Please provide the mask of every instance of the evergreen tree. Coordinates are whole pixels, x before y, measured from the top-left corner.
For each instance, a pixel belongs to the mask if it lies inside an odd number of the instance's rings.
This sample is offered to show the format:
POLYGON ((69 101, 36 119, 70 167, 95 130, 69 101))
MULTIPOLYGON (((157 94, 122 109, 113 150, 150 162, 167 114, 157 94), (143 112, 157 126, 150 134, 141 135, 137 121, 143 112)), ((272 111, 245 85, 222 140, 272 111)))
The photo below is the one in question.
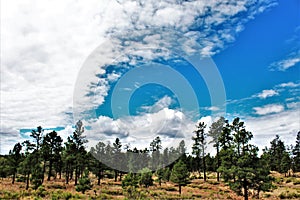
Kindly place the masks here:
POLYGON ((219 169, 221 172, 225 182, 227 182, 232 190, 233 190, 239 195, 243 195, 245 200, 248 200, 248 193, 249 189, 257 189, 258 193, 262 190, 267 190, 268 186, 272 182, 268 177, 270 171, 263 169, 266 167, 259 164, 259 159, 257 154, 259 149, 256 146, 249 144, 249 142, 253 136, 251 132, 245 130, 242 121, 241 123, 237 117, 230 126, 232 131, 229 132, 227 128, 223 129, 226 133, 222 133, 221 139, 224 141, 227 139, 222 138, 224 136, 231 139, 230 133, 233 132, 234 136, 233 144, 231 141, 227 142, 222 142, 222 148, 221 152, 222 158, 221 166, 219 169))
POLYGON ((117 169, 121 169, 123 164, 122 159, 123 161, 122 156, 121 149, 122 145, 119 138, 116 138, 115 142, 113 144, 113 152, 112 150, 113 155, 112 160, 113 158, 113 164, 115 165, 113 165, 115 169, 114 168, 115 178, 115 183, 117 180, 118 175, 120 172, 120 181, 121 179, 121 171, 117 169))
POLYGON ((150 151, 152 152, 151 161, 151 165, 150 165, 152 170, 153 170, 157 169, 160 165, 159 160, 160 162, 160 149, 162 149, 161 142, 161 140, 159 136, 157 136, 150 144, 150 151))
POLYGON ((179 194, 181 194, 181 190, 182 186, 184 186, 188 184, 188 181, 189 173, 185 164, 182 160, 179 160, 174 166, 172 170, 171 177, 170 175, 170 180, 175 183, 178 184, 179 190, 179 194))
POLYGON ((296 144, 295 147, 294 146, 292 153, 293 151, 293 159, 294 167, 293 167, 295 172, 300 172, 300 130, 297 134, 296 140, 296 144))
POLYGON ((100 185, 100 181, 103 176, 104 171, 106 168, 106 167, 101 161, 101 159, 103 159, 105 152, 105 143, 101 142, 99 142, 96 146, 91 148, 90 153, 90 168, 93 173, 97 176, 97 184, 100 185))
MULTIPOLYGON (((220 117, 216 122, 213 122, 208 133, 208 136, 212 138, 212 141, 209 143, 213 143, 213 145, 216 149, 216 168, 219 168, 221 163, 219 156, 220 148, 220 143, 219 138, 222 133, 224 125, 225 125, 225 119, 224 117, 220 117)), ((217 174, 217 181, 220 181, 219 176, 220 178, 220 175, 218 171, 217 174)))
POLYGON ((12 169, 11 171, 11 166, 8 159, 4 156, 0 156, 0 167, 1 165, 0 172, 0 177, 1 179, 6 178, 10 173, 11 175, 12 169))
POLYGON ((269 150, 270 157, 269 155, 270 161, 269 159, 270 168, 271 170, 281 172, 281 163, 282 159, 284 156, 284 152, 286 151, 284 143, 277 134, 275 138, 271 142, 271 146, 269 150))
MULTIPOLYGON (((76 184, 77 186, 78 180, 83 173, 86 166, 87 153, 85 149, 84 144, 88 142, 87 141, 83 135, 84 131, 83 123, 79 120, 76 124, 75 128, 76 128, 72 135, 68 138, 68 142, 66 143, 66 147, 68 148, 66 153, 69 153, 65 156, 67 156, 68 164, 73 164, 75 175, 74 173, 75 182, 75 186, 76 184)), ((73 168, 68 168, 71 169, 73 168)))
POLYGON ((76 185, 76 191, 81 192, 82 192, 84 195, 85 191, 92 189, 92 185, 93 186, 90 179, 88 175, 89 175, 89 174, 88 170, 85 170, 84 172, 84 176, 83 176, 79 179, 79 183, 80 184, 76 185))
POLYGON ((25 176, 26 186, 26 190, 30 189, 29 188, 30 174, 31 176, 32 170, 32 166, 34 166, 34 164, 35 160, 33 160, 33 156, 32 152, 34 148, 35 145, 29 142, 31 141, 27 140, 22 143, 23 148, 24 146, 25 148, 25 153, 23 161, 20 163, 19 168, 20 173, 24 175, 25 176))
POLYGON ((196 134, 194 138, 193 136, 192 138, 194 141, 194 143, 192 148, 193 152, 192 150, 193 155, 195 155, 200 161, 200 157, 202 161, 202 165, 204 177, 204 181, 206 181, 206 168, 205 157, 206 139, 206 134, 205 132, 206 124, 203 123, 205 122, 198 122, 200 123, 196 126, 196 130, 193 132, 196 134))
POLYGON ((9 169, 10 174, 12 174, 12 184, 14 184, 16 175, 17 174, 17 170, 22 158, 21 149, 22 151, 22 145, 20 143, 16 143, 12 151, 9 151, 8 163, 9 169))
POLYGON ((46 134, 43 140, 42 151, 45 157, 45 161, 49 161, 48 177, 47 179, 49 182, 52 175, 53 165, 54 164, 59 164, 62 148, 62 138, 58 135, 56 131, 52 131, 52 132, 46 134))
POLYGON ((122 187, 125 192, 126 192, 129 199, 137 199, 136 189, 138 186, 138 178, 135 174, 131 173, 128 173, 124 178, 122 181, 122 187))

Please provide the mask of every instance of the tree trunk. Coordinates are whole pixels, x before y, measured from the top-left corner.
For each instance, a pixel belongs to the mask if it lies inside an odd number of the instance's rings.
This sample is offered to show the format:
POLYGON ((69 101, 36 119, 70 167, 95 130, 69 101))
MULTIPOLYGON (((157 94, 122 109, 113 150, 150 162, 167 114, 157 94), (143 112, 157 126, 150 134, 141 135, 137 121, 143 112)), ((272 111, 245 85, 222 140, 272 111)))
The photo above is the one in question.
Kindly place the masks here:
POLYGON ((97 185, 100 185, 101 174, 101 170, 99 170, 98 173, 98 180, 97 185))
POLYGON ((60 167, 59 172, 59 179, 61 179, 62 175, 62 171, 60 167))
POLYGON ((179 185, 179 194, 181 194, 181 187, 182 187, 180 183, 179 185))
POLYGON ((50 181, 51 177, 52 167, 52 160, 49 161, 49 166, 48 179, 46 180, 50 181))
POLYGON ((29 179, 30 173, 28 171, 26 179, 26 190, 30 189, 29 188, 29 179))
POLYGON ((205 157, 204 148, 203 146, 202 153, 202 160, 203 168, 204 178, 204 182, 206 182, 206 166, 205 157))
POLYGON ((118 172, 117 170, 114 170, 115 174, 115 178, 114 176, 115 179, 115 182, 117 182, 118 172))
MULTIPOLYGON (((219 152, 219 146, 217 146, 217 155, 216 153, 217 161, 217 169, 220 167, 220 163, 219 152)), ((220 174, 217 170, 217 181, 219 182, 220 180, 220 174)))
POLYGON ((12 184, 14 184, 15 180, 15 171, 13 174, 12 180, 12 184))
POLYGON ((122 181, 122 177, 123 175, 121 171, 119 174, 119 181, 122 181))
POLYGON ((243 181, 244 195, 244 200, 248 200, 248 192, 247 181, 245 180, 243 181))
POLYGON ((258 198, 259 200, 260 188, 258 188, 256 196, 257 200, 258 198))
POLYGON ((76 165, 75 172, 75 187, 77 184, 77 182, 78 178, 77 180, 78 176, 78 167, 76 165))
POLYGON ((66 184, 70 183, 69 182, 69 173, 68 164, 66 167, 66 184))

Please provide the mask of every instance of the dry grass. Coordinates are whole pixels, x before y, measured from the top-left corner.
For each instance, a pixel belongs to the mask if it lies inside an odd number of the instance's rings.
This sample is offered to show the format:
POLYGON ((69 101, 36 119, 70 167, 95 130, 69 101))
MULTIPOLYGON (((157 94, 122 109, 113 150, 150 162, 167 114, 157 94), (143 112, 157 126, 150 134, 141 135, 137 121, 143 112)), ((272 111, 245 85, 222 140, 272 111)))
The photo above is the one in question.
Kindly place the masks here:
MULTIPOLYGON (((63 180, 58 179, 49 181, 45 181, 43 188, 35 191, 34 189, 25 190, 25 183, 21 182, 16 182, 13 186, 10 179, 4 179, 0 180, 0 199, 124 199, 125 197, 121 186, 121 182, 119 181, 115 183, 112 179, 107 179, 101 180, 101 184, 99 187, 95 178, 93 178, 93 182, 94 186, 92 190, 88 191, 84 194, 75 191, 74 181, 67 185, 63 180)), ((223 183, 218 183, 215 179, 215 174, 211 173, 207 182, 203 182, 203 179, 197 179, 191 180, 190 184, 182 188, 182 195, 178 195, 178 186, 170 182, 164 183, 160 186, 156 183, 152 186, 148 188, 139 188, 138 192, 144 195, 144 199, 229 199, 240 200, 244 199, 233 192, 223 183)), ((286 177, 273 171, 272 174, 276 179, 275 183, 276 189, 271 192, 261 193, 260 195, 260 199, 270 199, 295 198, 300 197, 300 176, 290 177, 286 177)), ((250 197, 249 199, 255 199, 250 197)))

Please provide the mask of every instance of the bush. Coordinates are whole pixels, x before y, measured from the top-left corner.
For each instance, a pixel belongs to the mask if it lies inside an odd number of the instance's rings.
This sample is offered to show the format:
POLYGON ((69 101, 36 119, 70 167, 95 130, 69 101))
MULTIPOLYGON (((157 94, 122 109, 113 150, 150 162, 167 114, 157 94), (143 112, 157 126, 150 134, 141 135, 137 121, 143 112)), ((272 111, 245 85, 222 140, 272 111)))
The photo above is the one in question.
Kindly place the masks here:
POLYGON ((283 192, 279 194, 279 198, 282 199, 294 199, 292 198, 299 199, 300 198, 300 194, 298 193, 297 193, 286 191, 287 192, 283 192))
POLYGON ((84 175, 83 177, 79 179, 79 183, 76 187, 76 191, 81 192, 82 192, 83 195, 85 192, 86 191, 92 189, 92 184, 90 178, 88 176, 88 171, 86 171, 85 170, 84 175))
POLYGON ((300 184, 300 180, 296 180, 292 183, 295 185, 299 185, 300 184))
POLYGON ((153 184, 152 171, 149 169, 147 168, 145 168, 141 170, 140 173, 139 183, 140 185, 144 185, 146 187, 152 186, 153 184))
POLYGON ((73 198, 75 199, 79 199, 81 198, 77 195, 72 195, 72 193, 68 192, 64 192, 59 190, 57 191, 52 193, 51 200, 68 200, 73 198))
POLYGON ((44 197, 48 195, 48 193, 44 187, 43 185, 42 185, 38 187, 35 193, 37 197, 44 197))

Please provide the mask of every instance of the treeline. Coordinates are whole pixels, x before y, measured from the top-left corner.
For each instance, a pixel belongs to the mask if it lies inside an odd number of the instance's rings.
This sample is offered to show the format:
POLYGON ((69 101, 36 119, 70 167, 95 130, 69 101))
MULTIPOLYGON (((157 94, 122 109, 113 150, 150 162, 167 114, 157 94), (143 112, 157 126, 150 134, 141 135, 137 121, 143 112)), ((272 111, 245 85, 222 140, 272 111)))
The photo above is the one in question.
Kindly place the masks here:
POLYGON ((248 199, 250 189, 255 190, 257 198, 260 192, 271 190, 273 179, 270 175, 270 171, 277 171, 291 177, 291 172, 300 172, 300 132, 298 132, 295 146, 286 146, 278 135, 270 142, 270 148, 263 149, 262 155, 258 156, 258 148, 250 142, 254 135, 245 129, 244 123, 239 118, 235 118, 231 123, 222 116, 210 126, 206 133, 206 124, 202 122, 197 123, 192 139, 193 143, 191 156, 187 154, 187 149, 183 140, 179 143, 178 147, 162 148, 160 137, 155 137, 146 149, 131 148, 127 145, 123 145, 120 139, 116 138, 113 144, 100 142, 88 151, 85 147, 87 141, 84 135, 84 127, 81 121, 77 122, 73 134, 68 137, 66 142, 54 131, 45 134, 43 128, 39 127, 31 132, 31 140, 27 140, 21 143, 16 143, 8 155, 0 157, 0 174, 2 178, 10 177, 13 185, 16 181, 25 182, 27 190, 31 186, 35 189, 42 185, 45 180, 49 181, 53 179, 64 179, 66 184, 74 182, 77 191, 85 191, 92 188, 92 184, 88 175, 92 173, 98 178, 97 184, 100 185, 101 179, 105 177, 114 178, 115 181, 122 181, 122 187, 129 198, 136 198, 136 187, 143 186, 147 187, 153 184, 153 173, 155 173, 160 186, 163 181, 171 181, 177 184, 181 194, 181 187, 187 185, 191 178, 202 178, 207 181, 206 172, 217 172, 217 181, 223 181, 229 184, 230 188, 239 195, 243 195, 244 199, 248 199), (215 156, 210 155, 206 150, 209 140, 217 152, 215 156))

